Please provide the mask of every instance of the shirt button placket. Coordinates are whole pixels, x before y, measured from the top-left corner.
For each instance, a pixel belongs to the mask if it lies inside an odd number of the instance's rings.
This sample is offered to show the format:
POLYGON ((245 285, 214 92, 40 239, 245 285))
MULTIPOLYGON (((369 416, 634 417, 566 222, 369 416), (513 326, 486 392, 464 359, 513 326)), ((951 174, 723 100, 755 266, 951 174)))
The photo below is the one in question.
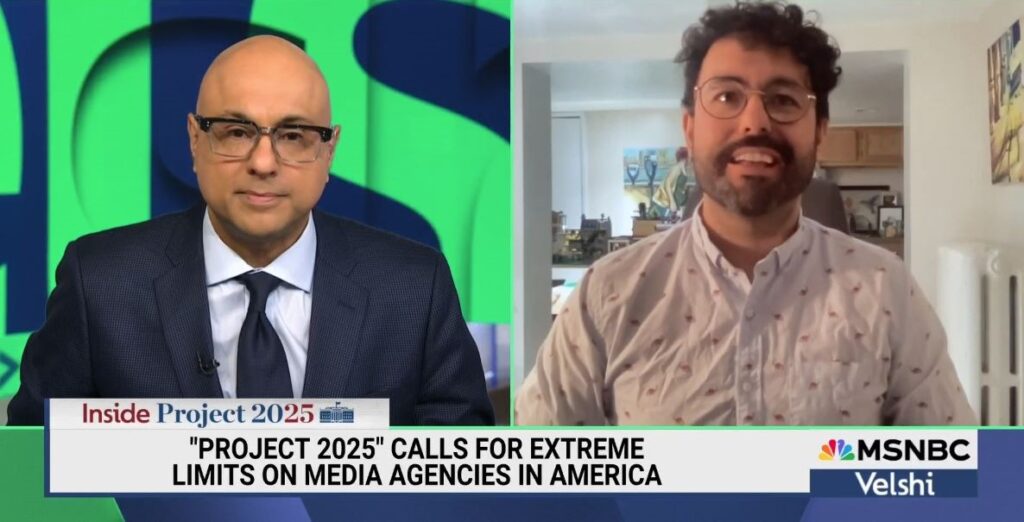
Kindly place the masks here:
POLYGON ((749 294, 743 312, 744 319, 739 326, 737 334, 736 360, 737 390, 737 424, 752 424, 758 421, 758 415, 760 399, 760 370, 761 366, 759 346, 754 331, 754 320, 757 315, 755 311, 756 303, 749 294))

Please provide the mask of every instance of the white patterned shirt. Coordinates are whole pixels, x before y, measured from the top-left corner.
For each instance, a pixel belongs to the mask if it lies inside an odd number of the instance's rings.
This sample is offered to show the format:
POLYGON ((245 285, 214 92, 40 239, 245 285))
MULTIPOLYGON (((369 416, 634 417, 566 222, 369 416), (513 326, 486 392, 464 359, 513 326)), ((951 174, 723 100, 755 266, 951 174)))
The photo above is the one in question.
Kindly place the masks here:
POLYGON ((935 425, 976 423, 946 348, 946 336, 938 318, 900 259, 891 253, 800 216, 798 230, 754 267, 753 280, 729 263, 709 238, 701 218, 694 218, 600 259, 589 270, 556 320, 538 354, 536 364, 517 394, 515 417, 517 424, 566 425, 630 424, 635 425, 790 425, 935 425))

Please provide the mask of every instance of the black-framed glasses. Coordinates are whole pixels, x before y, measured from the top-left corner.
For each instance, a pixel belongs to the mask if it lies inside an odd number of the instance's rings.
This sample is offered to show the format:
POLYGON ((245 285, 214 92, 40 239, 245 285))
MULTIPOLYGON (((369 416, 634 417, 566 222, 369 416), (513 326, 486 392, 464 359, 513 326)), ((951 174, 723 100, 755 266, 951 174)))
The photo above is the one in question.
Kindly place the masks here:
POLYGON ((283 124, 276 127, 261 127, 251 121, 242 119, 213 117, 209 118, 195 114, 194 117, 200 129, 208 134, 211 151, 217 155, 233 158, 247 158, 256 147, 261 136, 265 134, 270 137, 273 151, 281 161, 292 163, 309 163, 317 160, 323 144, 330 141, 334 133, 333 128, 301 124, 283 124))
POLYGON ((720 119, 729 119, 737 117, 745 108, 752 94, 761 96, 763 105, 768 116, 777 123, 792 123, 803 117, 815 103, 816 96, 805 88, 798 85, 786 84, 773 85, 763 90, 749 88, 737 80, 725 78, 712 78, 694 88, 696 95, 705 111, 713 117, 720 119))

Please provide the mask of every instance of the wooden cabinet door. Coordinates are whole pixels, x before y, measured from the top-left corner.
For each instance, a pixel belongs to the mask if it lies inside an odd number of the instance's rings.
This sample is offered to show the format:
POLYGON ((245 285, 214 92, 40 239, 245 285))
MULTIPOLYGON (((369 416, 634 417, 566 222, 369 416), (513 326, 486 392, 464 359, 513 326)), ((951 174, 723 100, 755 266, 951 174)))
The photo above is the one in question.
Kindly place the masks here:
POLYGON ((861 133, 860 140, 860 162, 866 166, 889 167, 897 167, 902 165, 903 145, 902 127, 866 127, 860 129, 861 133))
POLYGON ((859 164, 858 132, 856 128, 833 128, 828 131, 826 138, 818 150, 818 160, 822 167, 839 166, 850 166, 859 164))

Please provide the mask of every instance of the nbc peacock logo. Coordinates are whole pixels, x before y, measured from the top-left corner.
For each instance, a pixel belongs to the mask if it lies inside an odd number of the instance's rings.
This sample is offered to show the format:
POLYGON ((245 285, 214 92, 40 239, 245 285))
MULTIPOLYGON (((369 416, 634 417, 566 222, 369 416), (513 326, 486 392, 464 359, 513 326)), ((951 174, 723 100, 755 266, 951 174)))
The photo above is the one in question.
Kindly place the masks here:
POLYGON ((822 444, 819 456, 819 460, 826 461, 832 461, 836 460, 845 461, 856 461, 856 456, 853 451, 853 444, 848 444, 843 439, 830 439, 827 444, 822 444))

